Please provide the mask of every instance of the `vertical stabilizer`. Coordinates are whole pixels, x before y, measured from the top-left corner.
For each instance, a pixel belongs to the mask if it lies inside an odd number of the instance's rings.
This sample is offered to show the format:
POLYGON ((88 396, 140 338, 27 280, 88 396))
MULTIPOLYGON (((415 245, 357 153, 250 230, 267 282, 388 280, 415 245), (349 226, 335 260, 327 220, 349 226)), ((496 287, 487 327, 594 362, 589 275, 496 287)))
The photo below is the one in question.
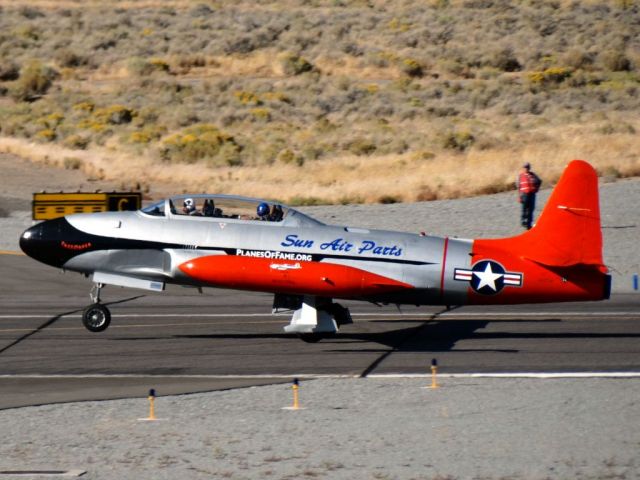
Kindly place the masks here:
POLYGON ((595 169, 587 162, 580 160, 573 160, 566 168, 548 201, 534 228, 521 237, 529 244, 525 254, 532 260, 550 266, 563 266, 582 265, 603 266, 602 251, 602 239, 597 175, 595 169))
POLYGON ((594 266, 605 272, 602 256, 602 241, 597 174, 594 168, 587 162, 580 160, 573 160, 567 166, 534 227, 530 230, 516 237, 487 241, 492 247, 505 248, 523 258, 551 267, 568 267, 577 265, 594 266))

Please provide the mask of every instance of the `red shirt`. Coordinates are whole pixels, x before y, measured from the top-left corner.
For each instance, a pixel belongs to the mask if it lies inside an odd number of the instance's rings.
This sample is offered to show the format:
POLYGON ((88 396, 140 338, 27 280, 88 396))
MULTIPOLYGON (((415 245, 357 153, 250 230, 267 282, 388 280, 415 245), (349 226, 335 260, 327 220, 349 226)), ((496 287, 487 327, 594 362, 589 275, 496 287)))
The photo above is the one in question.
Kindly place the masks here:
POLYGON ((518 181, 518 186, 519 192, 524 194, 533 193, 537 193, 540 183, 536 175, 532 172, 523 172, 519 174, 518 181))

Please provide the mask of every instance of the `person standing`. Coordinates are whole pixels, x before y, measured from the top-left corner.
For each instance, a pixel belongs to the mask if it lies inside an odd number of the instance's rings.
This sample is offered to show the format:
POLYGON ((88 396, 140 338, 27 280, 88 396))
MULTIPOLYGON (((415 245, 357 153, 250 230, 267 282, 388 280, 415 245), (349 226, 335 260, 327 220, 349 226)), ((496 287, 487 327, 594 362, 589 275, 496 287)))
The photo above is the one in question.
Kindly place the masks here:
POLYGON ((519 198, 522 210, 521 213, 521 222, 522 226, 528 229, 531 229, 533 222, 533 214, 535 207, 535 198, 541 184, 541 180, 531 169, 531 165, 527 161, 523 166, 521 171, 518 176, 517 183, 519 198))

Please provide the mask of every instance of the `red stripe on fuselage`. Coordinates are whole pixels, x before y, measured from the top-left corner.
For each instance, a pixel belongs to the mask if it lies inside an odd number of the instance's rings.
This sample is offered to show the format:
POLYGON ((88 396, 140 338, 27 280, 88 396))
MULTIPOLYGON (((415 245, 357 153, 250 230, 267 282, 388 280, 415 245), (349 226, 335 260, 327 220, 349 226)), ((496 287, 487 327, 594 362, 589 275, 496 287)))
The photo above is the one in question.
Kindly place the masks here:
POLYGON ((445 239, 443 250, 443 255, 441 271, 440 288, 440 300, 443 301, 444 295, 444 284, 445 278, 446 262, 447 254, 449 239, 447 236, 445 239))
POLYGON ((405 283, 349 266, 318 262, 280 260, 229 255, 212 255, 193 259, 179 265, 179 269, 188 276, 204 284, 228 288, 279 293, 302 294, 344 298, 366 296, 393 292, 414 287, 405 283))

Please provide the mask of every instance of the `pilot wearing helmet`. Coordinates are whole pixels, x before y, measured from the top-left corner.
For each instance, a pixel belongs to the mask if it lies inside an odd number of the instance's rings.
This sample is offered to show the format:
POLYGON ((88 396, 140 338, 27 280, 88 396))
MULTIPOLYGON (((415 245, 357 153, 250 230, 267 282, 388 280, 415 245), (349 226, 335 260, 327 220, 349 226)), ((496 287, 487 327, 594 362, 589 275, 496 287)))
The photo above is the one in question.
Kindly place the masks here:
POLYGON ((199 213, 197 212, 194 200, 191 198, 186 198, 183 203, 183 213, 186 215, 199 215, 199 213))
POLYGON ((259 219, 263 221, 267 221, 269 220, 270 208, 268 204, 264 202, 263 202, 258 205, 257 210, 257 214, 259 219))

